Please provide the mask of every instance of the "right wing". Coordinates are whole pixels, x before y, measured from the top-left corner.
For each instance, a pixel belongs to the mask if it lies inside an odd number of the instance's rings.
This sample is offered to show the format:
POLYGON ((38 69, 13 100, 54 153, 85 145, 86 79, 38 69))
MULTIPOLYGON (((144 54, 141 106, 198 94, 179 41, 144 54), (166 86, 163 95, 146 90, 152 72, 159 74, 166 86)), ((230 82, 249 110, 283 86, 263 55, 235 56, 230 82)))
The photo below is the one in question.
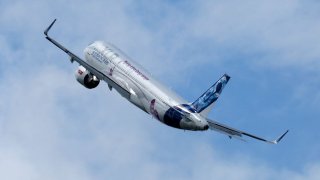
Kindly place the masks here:
POLYGON ((104 74, 96 69, 96 68, 92 66, 85 61, 83 60, 73 53, 56 41, 49 36, 48 33, 51 28, 56 21, 56 18, 44 32, 45 35, 47 40, 48 40, 66 53, 70 56, 71 63, 72 62, 76 61, 77 62, 91 73, 97 77, 99 79, 104 81, 108 83, 108 85, 113 87, 118 91, 119 91, 121 95, 122 95, 126 98, 129 98, 130 96, 130 92, 128 92, 125 88, 121 86, 104 74))
POLYGON ((223 133, 227 135, 231 138, 233 137, 241 139, 243 135, 256 139, 262 141, 273 144, 276 144, 280 142, 283 137, 287 134, 289 130, 288 130, 280 136, 275 140, 271 141, 248 133, 240 130, 235 129, 231 127, 229 127, 225 125, 209 119, 207 119, 208 125, 209 123, 209 128, 216 131, 223 133))

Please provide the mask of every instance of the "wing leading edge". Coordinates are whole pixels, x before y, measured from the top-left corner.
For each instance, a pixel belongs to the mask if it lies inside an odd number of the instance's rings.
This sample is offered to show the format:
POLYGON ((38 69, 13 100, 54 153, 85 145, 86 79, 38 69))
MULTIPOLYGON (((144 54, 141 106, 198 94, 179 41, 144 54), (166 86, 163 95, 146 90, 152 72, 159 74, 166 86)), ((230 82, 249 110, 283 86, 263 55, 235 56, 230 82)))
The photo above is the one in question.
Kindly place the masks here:
POLYGON ((210 129, 213 130, 220 132, 227 135, 231 138, 233 137, 241 139, 243 135, 246 136, 262 141, 273 144, 278 144, 289 131, 289 129, 280 136, 276 139, 272 141, 264 139, 264 138, 259 137, 255 135, 250 134, 246 132, 229 127, 225 125, 209 119, 207 119, 208 124, 210 129))

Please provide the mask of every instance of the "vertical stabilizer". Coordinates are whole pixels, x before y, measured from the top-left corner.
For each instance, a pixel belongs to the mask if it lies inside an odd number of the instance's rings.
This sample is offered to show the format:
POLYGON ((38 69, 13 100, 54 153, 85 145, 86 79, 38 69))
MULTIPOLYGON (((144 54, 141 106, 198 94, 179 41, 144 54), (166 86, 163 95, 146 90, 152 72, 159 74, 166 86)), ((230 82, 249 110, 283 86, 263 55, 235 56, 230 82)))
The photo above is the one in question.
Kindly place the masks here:
POLYGON ((225 74, 215 83, 203 94, 195 101, 192 104, 192 105, 197 112, 202 114, 202 111, 204 114, 202 115, 206 116, 212 108, 214 103, 219 97, 226 84, 227 84, 230 78, 230 76, 226 74, 225 74))

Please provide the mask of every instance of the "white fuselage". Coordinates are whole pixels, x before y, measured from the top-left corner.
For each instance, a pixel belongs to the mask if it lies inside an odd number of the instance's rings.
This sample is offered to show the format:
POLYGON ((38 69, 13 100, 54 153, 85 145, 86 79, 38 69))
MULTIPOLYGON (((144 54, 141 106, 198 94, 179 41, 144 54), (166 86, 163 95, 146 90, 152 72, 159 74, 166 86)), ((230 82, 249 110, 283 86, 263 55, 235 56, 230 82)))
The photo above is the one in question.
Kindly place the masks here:
POLYGON ((124 97, 139 108, 148 113, 160 121, 170 126, 177 128, 191 130, 204 130, 208 129, 208 123, 201 115, 188 109, 188 103, 171 91, 167 89, 158 82, 152 78, 150 74, 143 70, 140 65, 134 62, 128 57, 113 45, 99 41, 96 41, 85 48, 84 52, 85 54, 85 60, 91 65, 104 74, 122 88, 109 86, 109 89, 114 88, 124 97), (124 88, 127 91, 123 91, 124 88))

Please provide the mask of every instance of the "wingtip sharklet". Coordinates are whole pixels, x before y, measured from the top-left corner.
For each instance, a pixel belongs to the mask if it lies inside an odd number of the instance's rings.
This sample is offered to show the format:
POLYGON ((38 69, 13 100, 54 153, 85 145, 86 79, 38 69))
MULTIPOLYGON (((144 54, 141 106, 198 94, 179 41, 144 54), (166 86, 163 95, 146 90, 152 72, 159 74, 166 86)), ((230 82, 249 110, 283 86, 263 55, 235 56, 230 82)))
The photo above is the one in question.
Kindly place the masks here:
POLYGON ((44 32, 45 35, 48 36, 48 32, 56 21, 58 19, 54 19, 54 20, 48 27, 44 32))
POLYGON ((289 131, 290 130, 285 130, 287 131, 280 136, 280 137, 273 141, 270 142, 273 144, 278 144, 289 131))

